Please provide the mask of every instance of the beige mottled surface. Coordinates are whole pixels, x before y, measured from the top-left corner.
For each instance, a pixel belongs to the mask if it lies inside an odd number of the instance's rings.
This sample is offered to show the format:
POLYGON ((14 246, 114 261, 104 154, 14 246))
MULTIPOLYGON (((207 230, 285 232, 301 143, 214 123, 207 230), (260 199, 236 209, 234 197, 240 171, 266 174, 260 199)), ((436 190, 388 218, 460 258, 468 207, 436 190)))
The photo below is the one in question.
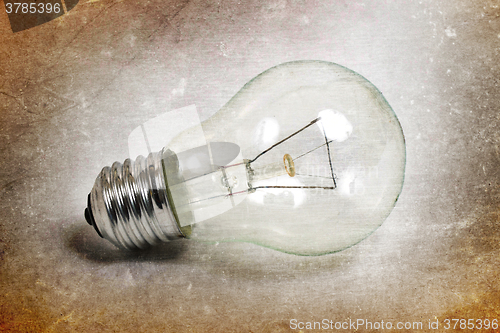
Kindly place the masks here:
POLYGON ((426 326, 430 318, 500 318, 499 266, 500 262, 500 131, 500 4, 494 0, 351 1, 289 0, 253 1, 120 1, 82 1, 65 16, 34 28, 13 34, 2 3, 0 14, 0 233, 0 331, 94 332, 289 331, 291 318, 300 321, 364 319, 388 322, 422 321, 426 326), (196 103, 203 120, 213 114, 251 78, 270 67, 289 60, 318 59, 339 63, 365 76, 381 90, 399 117, 407 142, 407 167, 405 187, 396 208, 380 229, 363 242, 341 253, 319 257, 298 257, 243 243, 211 245, 182 241, 138 254, 122 253, 99 238, 83 218, 86 196, 102 166, 127 158, 127 137, 136 126, 166 111, 196 103))

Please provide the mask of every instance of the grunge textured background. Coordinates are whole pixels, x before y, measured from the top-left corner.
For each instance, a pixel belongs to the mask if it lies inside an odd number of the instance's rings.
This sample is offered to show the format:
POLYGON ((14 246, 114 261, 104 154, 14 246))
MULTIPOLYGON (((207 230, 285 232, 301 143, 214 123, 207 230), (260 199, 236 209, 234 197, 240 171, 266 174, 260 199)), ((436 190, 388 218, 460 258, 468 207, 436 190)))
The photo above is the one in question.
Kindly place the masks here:
POLYGON ((211 331, 290 332, 290 320, 308 321, 361 319, 408 322, 463 318, 500 318, 500 167, 500 4, 495 0, 348 1, 296 0, 244 1, 216 0, 93 0, 80 2, 69 13, 42 25, 13 34, 2 2, 0 13, 0 331, 91 332, 196 332, 211 331), (243 243, 210 245, 182 240, 140 253, 121 253, 99 237, 83 218, 87 194, 102 166, 127 158, 127 137, 135 127, 164 112, 195 103, 203 120, 212 115, 255 75, 281 62, 313 58, 338 63, 360 73, 380 89, 399 117, 407 142, 406 182, 394 212, 374 234, 356 246, 336 254, 317 257, 298 257, 243 243))

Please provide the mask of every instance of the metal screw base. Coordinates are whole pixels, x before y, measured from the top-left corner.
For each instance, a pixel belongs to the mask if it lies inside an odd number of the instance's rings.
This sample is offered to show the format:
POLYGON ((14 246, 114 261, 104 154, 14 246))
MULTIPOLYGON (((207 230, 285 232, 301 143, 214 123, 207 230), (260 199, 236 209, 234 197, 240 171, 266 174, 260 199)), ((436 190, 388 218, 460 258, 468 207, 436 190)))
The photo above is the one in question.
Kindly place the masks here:
POLYGON ((147 158, 140 156, 134 161, 128 159, 122 164, 116 162, 110 167, 104 167, 96 180, 93 188, 88 197, 88 206, 85 210, 85 217, 88 223, 93 226, 99 235, 121 248, 132 249, 143 248, 163 242, 167 242, 183 236, 179 228, 167 199, 167 194, 162 160, 167 156, 171 157, 173 153, 169 150, 164 148, 160 153, 150 153, 147 158))

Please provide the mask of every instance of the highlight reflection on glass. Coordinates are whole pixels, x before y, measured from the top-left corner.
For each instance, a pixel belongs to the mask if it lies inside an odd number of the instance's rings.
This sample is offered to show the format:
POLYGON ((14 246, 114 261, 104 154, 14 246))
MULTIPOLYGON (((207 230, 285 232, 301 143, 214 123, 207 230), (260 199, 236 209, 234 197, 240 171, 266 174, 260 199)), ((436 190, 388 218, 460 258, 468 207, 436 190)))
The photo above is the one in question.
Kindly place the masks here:
POLYGON ((342 250, 362 240, 375 230, 390 213, 401 191, 404 177, 405 149, 403 134, 396 116, 379 91, 363 77, 339 65, 317 61, 299 61, 280 65, 264 72, 245 85, 219 112, 201 124, 202 132, 194 128, 184 131, 158 153, 103 169, 89 197, 86 218, 102 236, 120 247, 139 248, 180 237, 209 241, 246 241, 286 252, 303 255, 319 255, 342 250), (190 146, 190 142, 200 142, 199 133, 203 133, 206 144, 190 146))

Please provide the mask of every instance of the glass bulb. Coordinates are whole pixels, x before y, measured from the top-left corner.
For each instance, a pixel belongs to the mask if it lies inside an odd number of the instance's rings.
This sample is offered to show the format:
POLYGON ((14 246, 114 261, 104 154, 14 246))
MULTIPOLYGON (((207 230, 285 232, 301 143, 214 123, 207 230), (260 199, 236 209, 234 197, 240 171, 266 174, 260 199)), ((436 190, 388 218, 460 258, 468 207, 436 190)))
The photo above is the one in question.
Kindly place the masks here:
POLYGON ((397 118, 389 105, 377 88, 360 75, 339 65, 321 61, 296 61, 282 64, 267 70, 250 81, 219 111, 201 124, 204 145, 191 144, 199 141, 200 131, 193 128, 180 133, 161 152, 104 168, 99 176, 89 197, 85 216, 100 235, 120 247, 138 248, 182 237, 212 242, 239 241, 254 243, 288 253, 303 255, 319 255, 339 251, 358 243, 372 233, 390 214, 402 189, 405 164, 405 146, 403 133, 397 118))

